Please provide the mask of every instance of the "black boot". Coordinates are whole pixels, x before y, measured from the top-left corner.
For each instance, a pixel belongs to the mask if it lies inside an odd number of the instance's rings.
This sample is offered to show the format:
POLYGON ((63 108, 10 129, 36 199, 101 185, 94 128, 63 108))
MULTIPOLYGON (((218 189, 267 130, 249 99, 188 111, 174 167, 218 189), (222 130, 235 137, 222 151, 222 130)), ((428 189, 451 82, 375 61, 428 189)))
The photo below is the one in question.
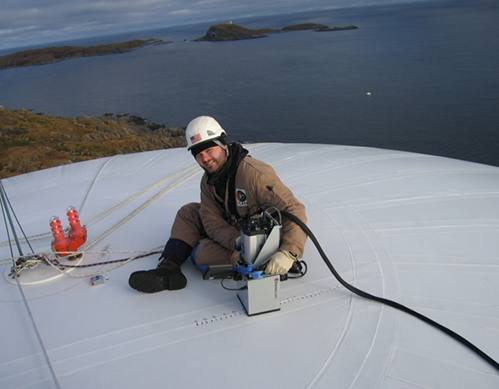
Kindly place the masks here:
POLYGON ((187 283, 186 277, 182 273, 180 269, 180 264, 176 261, 169 258, 163 258, 157 268, 149 271, 138 271, 131 274, 129 280, 129 284, 132 288, 145 293, 153 293, 165 290, 174 290, 183 289, 187 283))

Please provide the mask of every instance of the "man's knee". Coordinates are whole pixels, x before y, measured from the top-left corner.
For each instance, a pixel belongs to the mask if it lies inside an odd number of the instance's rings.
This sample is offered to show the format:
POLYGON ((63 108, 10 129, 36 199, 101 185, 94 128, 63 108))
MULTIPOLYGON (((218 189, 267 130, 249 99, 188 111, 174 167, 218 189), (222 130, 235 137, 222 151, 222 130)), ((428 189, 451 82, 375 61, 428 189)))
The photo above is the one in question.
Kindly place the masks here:
POLYGON ((194 247, 204 234, 204 230, 202 224, 199 214, 199 203, 190 203, 181 207, 178 211, 171 230, 171 237, 182 240, 190 245, 194 247))
POLYGON ((198 203, 192 202, 194 203, 189 203, 183 206, 178 210, 177 214, 177 218, 179 218, 186 221, 191 221, 197 224, 200 222, 199 210, 200 208, 200 203, 198 203))

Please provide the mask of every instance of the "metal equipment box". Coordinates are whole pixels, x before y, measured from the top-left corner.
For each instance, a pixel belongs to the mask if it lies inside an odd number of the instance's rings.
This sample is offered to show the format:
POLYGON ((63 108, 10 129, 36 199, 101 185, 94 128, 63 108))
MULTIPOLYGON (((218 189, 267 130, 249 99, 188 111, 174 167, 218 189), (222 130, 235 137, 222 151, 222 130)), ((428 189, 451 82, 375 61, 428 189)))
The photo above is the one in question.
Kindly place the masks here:
POLYGON ((237 294, 238 298, 242 304, 248 316, 250 316, 280 310, 280 275, 267 275, 260 279, 253 279, 245 277, 242 280, 238 281, 238 289, 240 289, 237 294))

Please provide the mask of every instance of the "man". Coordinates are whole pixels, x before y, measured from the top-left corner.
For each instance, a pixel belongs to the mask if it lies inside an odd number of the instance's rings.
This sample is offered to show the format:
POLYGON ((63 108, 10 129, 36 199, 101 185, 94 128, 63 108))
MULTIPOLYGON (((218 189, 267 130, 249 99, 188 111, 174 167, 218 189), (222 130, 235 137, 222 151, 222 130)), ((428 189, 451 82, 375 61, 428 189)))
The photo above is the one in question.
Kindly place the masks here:
MULTIPOLYGON (((179 210, 172 226, 171 235, 164 248, 158 267, 154 270, 133 272, 128 280, 131 287, 141 292, 152 293, 164 290, 175 290, 184 288, 188 282, 181 271, 181 265, 190 257, 196 266, 223 264, 236 264, 239 258, 240 233, 237 222, 241 218, 257 211, 260 205, 271 204, 280 210, 288 211, 306 223, 305 208, 281 181, 272 167, 247 155, 248 151, 237 142, 227 145, 224 138, 227 134, 215 119, 203 115, 192 120, 185 129, 188 149, 205 172, 201 181, 201 203, 191 203, 184 206, 179 210)), ((284 219, 281 231, 281 244, 278 252, 269 258, 265 270, 266 274, 287 274, 296 259, 302 257, 307 236, 298 225, 288 219, 284 219)))

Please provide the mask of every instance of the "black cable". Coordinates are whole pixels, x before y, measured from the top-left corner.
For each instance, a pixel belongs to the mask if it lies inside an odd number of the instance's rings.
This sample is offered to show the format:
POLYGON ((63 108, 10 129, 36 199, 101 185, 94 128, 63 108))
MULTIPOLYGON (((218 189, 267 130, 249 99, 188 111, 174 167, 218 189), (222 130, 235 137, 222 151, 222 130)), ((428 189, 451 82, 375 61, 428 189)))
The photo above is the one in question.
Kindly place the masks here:
MULTIPOLYGON (((4 207, 3 195, 2 197, 0 193, 0 203, 4 220, 5 228, 7 236, 7 240, 9 243, 10 250, 11 254, 11 257, 15 257, 14 256, 11 239, 10 236, 10 232, 7 220, 6 211, 6 210, 4 207)), ((0 188, 1 191, 3 189, 1 188, 0 188)))
POLYGON ((224 281, 228 279, 234 279, 230 277, 226 277, 221 279, 221 284, 222 288, 228 291, 241 291, 247 289, 247 286, 244 286, 240 288, 229 288, 224 285, 224 281))
POLYGON ((61 262, 56 259, 51 259, 45 256, 45 260, 50 262, 56 266, 60 268, 86 268, 98 266, 102 266, 112 264, 126 262, 132 260, 139 259, 156 254, 161 254, 163 251, 152 251, 133 257, 106 261, 102 262, 92 263, 80 265, 72 265, 59 263, 61 262))
POLYGON ((336 270, 329 260, 316 238, 306 224, 301 221, 298 217, 286 211, 281 210, 281 214, 299 225, 310 238, 313 242, 330 271, 343 286, 350 291, 364 298, 380 302, 407 313, 437 328, 461 343, 473 351, 492 365, 495 369, 499 371, 499 363, 493 359, 469 341, 448 328, 421 314, 401 304, 391 300, 372 295, 357 288, 347 283, 336 270))
POLYGON ((289 271, 288 269, 287 278, 290 279, 296 279, 305 276, 308 270, 308 266, 305 261, 301 260, 296 260, 291 269, 289 271), (295 267, 296 264, 296 269, 295 267))

